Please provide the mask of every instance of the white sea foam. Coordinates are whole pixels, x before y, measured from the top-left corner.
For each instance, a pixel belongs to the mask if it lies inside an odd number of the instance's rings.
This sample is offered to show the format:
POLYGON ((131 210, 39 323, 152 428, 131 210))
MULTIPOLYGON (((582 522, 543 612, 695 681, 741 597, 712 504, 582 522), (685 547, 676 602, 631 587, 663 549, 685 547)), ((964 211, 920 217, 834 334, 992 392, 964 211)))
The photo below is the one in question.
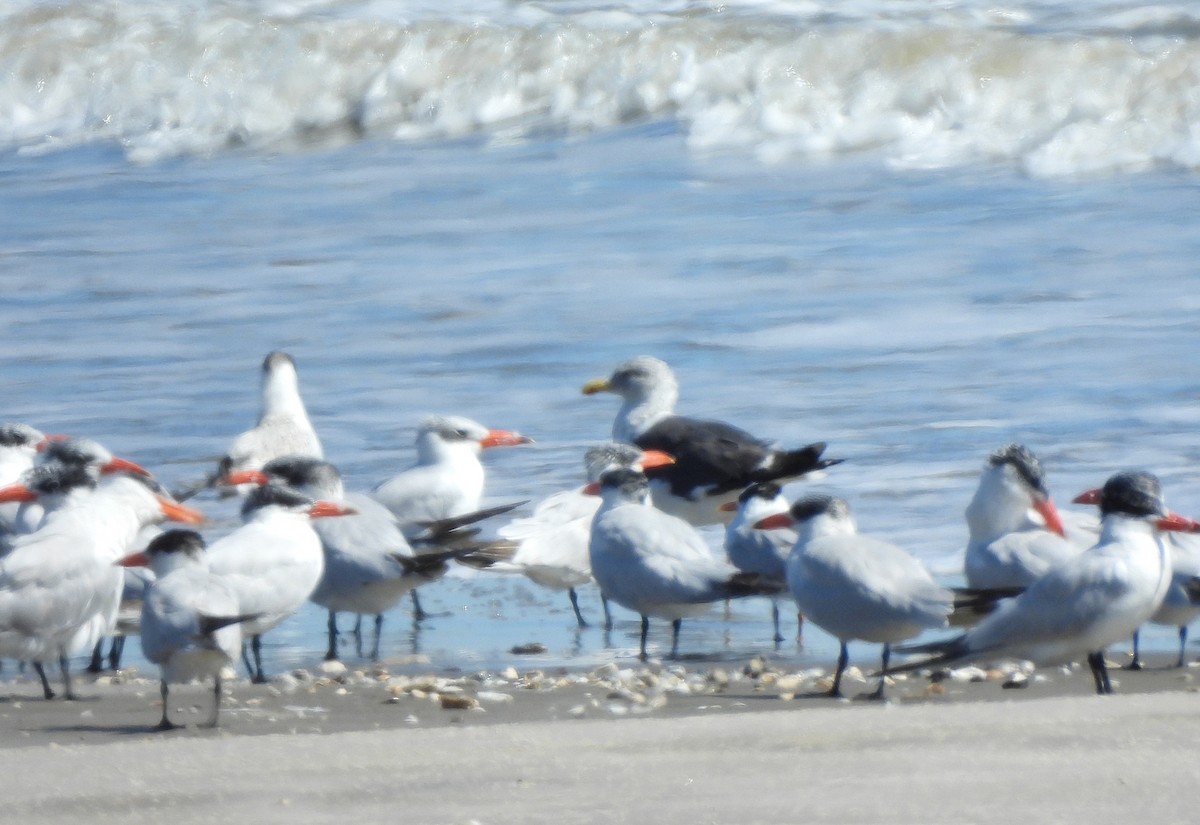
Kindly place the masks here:
POLYGON ((0 25, 0 143, 34 152, 94 141, 120 141, 131 159, 145 160, 245 146, 279 151, 306 142, 376 137, 425 141, 476 135, 508 140, 547 133, 586 133, 635 122, 662 120, 677 122, 695 151, 732 150, 753 153, 768 162, 869 152, 900 168, 937 168, 982 161, 1012 163, 1037 176, 1200 164, 1200 47, 1194 35, 1200 24, 1179 8, 1113 9, 1087 23, 1097 30, 1062 33, 1012 23, 1030 19, 1028 8, 999 14, 962 4, 935 7, 917 15, 906 3, 847 4, 835 14, 817 4, 756 4, 741 4, 734 12, 650 13, 634 8, 521 6, 516 12, 452 6, 440 17, 396 17, 390 4, 289 3, 266 4, 11 5, 0 25))

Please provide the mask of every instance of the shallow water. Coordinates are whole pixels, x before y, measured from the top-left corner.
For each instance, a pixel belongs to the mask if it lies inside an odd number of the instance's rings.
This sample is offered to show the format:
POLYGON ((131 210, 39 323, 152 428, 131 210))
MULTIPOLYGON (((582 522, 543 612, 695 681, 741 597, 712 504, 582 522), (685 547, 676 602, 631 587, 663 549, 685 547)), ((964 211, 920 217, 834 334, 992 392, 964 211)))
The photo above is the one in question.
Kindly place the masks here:
MULTIPOLYGON (((1060 504, 1121 468, 1145 467, 1161 474, 1174 509, 1200 515, 1193 356, 1200 302, 1195 271, 1200 239, 1193 227, 1200 199, 1186 134, 1156 120, 1175 150, 1140 145, 1142 161, 1120 162, 1108 138, 1074 127, 1077 162, 1037 165, 1055 139, 997 152, 950 150, 936 129, 814 152, 783 136, 722 121, 738 139, 707 140, 706 118, 728 110, 709 83, 680 104, 607 120, 599 102, 548 118, 542 109, 455 131, 418 117, 406 128, 302 129, 296 105, 281 105, 283 125, 230 140, 220 117, 180 122, 176 99, 115 82, 108 91, 157 115, 146 120, 96 117, 71 125, 41 109, 6 133, 0 113, 0 372, 5 418, 97 438, 175 484, 198 478, 257 413, 258 362, 272 348, 295 355, 311 417, 351 489, 365 489, 411 461, 412 426, 427 412, 455 412, 533 435, 538 444, 488 455, 490 501, 532 499, 579 483, 583 447, 608 437, 615 399, 582 397, 579 386, 632 354, 654 353, 677 368, 684 412, 726 419, 786 443, 828 440, 830 454, 847 460, 815 487, 847 497, 863 531, 891 538, 949 579, 961 566, 963 512, 986 454, 1008 440, 1022 440, 1041 455, 1060 504), (214 137, 202 146, 179 139, 184 128, 214 137), (581 126, 570 112, 595 115, 581 126)), ((636 648, 636 623, 627 613, 609 648, 598 628, 576 634, 565 597, 516 580, 478 577, 435 584, 422 593, 438 615, 414 640, 401 610, 388 621, 385 656, 421 651, 439 668, 506 665, 510 646, 537 640, 550 650, 538 663, 592 662, 636 648)), ((971 2, 921 16, 908 4, 851 5, 835 22, 778 6, 736 6, 734 18, 698 7, 662 9, 679 27, 736 25, 748 48, 767 50, 778 36, 897 37, 955 18, 956 37, 1019 38, 1028 50, 1069 35, 1072 55, 1130 40, 1111 32, 1133 7, 1030 3, 1020 25, 997 24, 971 2)), ((736 658, 771 649, 767 604, 753 601, 684 625, 683 652, 736 658)), ((654 18, 649 9, 627 8, 623 23, 574 6, 504 6, 492 24, 587 34, 654 18)), ((273 665, 311 664, 324 649, 324 617, 311 608, 267 636, 273 665)), ((1122 23, 1137 49, 1179 61, 1195 47, 1186 9, 1159 8, 1167 23, 1122 23)), ((283 32, 379 18, 387 3, 270 7, 283 32)), ((257 5, 146 6, 143 28, 189 32, 174 15, 262 17, 257 5)), ((487 106, 470 60, 457 110, 440 97, 435 109, 447 117, 487 106)), ((840 93, 902 78, 849 63, 840 93)), ((123 28, 97 46, 118 79, 128 56, 123 28)), ((789 102, 760 85, 729 96, 751 110, 789 102)), ((410 28, 463 24, 456 6, 441 15, 412 8, 410 28)), ((834 644, 812 629, 805 650, 780 654, 828 661, 834 644)), ((1040 115, 1038 131, 1018 124, 996 134, 1014 146, 1035 131, 1054 132, 1053 119, 1040 115)), ((960 111, 956 141, 1000 128, 960 111)), ((231 504, 205 501, 217 535, 235 523, 231 504)), ((97 113, 97 86, 86 84, 64 98, 97 113)), ((28 54, 6 25, 0 65, 28 54)), ((626 78, 620 61, 592 70, 589 83, 626 78)), ((341 76, 335 72, 297 90, 293 103, 341 76)), ((1026 89, 987 105, 1004 110, 1027 98, 1026 89)), ((1175 631, 1161 628, 1146 643, 1169 648, 1175 631)), ((1013 57, 1033 86, 1039 63, 1013 57)), ((1186 118, 1187 96, 1163 104, 1186 118)), ((156 78, 153 59, 128 60, 156 78)), ((1096 101, 1119 122, 1123 107, 1096 101)), ((866 114, 853 129, 878 129, 866 114)), ((1192 67, 1173 62, 1182 84, 1192 67)))

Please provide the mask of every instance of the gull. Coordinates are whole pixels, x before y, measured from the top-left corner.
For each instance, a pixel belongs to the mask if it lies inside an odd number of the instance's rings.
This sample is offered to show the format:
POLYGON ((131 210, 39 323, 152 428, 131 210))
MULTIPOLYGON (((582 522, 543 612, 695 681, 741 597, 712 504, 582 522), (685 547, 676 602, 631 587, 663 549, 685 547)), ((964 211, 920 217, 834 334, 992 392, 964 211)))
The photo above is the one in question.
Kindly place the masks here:
POLYGON ((1110 477, 1100 492, 1101 527, 1098 542, 1093 547, 1050 568, 1020 595, 1004 604, 968 631, 949 640, 906 648, 904 652, 934 654, 927 659, 904 664, 897 671, 983 659, 1018 658, 1041 664, 1056 664, 1086 658, 1099 695, 1113 692, 1105 661, 1105 648, 1116 640, 1128 637, 1157 611, 1171 583, 1172 570, 1169 545, 1163 540, 1162 531, 1200 532, 1200 523, 1169 512, 1163 502, 1160 481, 1149 472, 1123 472, 1110 477))
POLYGON ((802 498, 791 506, 789 513, 768 516, 757 523, 759 529, 795 527, 798 537, 787 563, 787 583, 801 614, 839 640, 840 650, 830 696, 841 696, 840 684, 849 660, 848 641, 858 640, 882 644, 882 666, 878 687, 870 697, 883 700, 892 644, 908 639, 926 630, 945 627, 954 602, 953 592, 939 585, 924 566, 908 552, 890 543, 859 533, 845 500, 821 494, 802 498))
POLYGON ((650 356, 639 356, 619 364, 608 378, 588 381, 582 388, 585 395, 607 392, 619 395, 623 402, 615 418, 612 432, 613 440, 633 444, 642 449, 658 449, 676 458, 674 464, 649 472, 656 507, 699 526, 727 520, 718 505, 733 500, 749 484, 761 481, 783 482, 831 467, 842 460, 820 458, 826 445, 820 442, 792 450, 779 449, 741 429, 722 422, 683 417, 674 413, 679 389, 673 370, 665 362, 650 356))
POLYGON ((672 619, 672 658, 677 656, 681 618, 705 611, 710 603, 734 597, 778 593, 780 586, 741 572, 727 562, 715 557, 698 531, 687 522, 657 509, 651 502, 650 486, 644 474, 632 469, 617 469, 602 474, 599 484, 602 501, 592 522, 589 550, 592 573, 606 597, 641 615, 640 659, 647 659, 646 645, 650 615, 672 619))

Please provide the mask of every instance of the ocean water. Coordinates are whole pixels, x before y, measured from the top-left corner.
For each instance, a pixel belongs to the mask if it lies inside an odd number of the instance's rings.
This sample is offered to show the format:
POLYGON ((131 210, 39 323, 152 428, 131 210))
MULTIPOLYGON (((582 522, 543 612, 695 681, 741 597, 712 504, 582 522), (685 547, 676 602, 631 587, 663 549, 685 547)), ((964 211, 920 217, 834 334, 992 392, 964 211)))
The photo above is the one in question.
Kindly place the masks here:
MULTIPOLYGON (((988 452, 1015 439, 1039 452, 1060 505, 1119 468, 1159 472, 1174 509, 1200 516, 1196 347, 1199 319, 1200 16, 1191 5, 1114 2, 543 2, 539 3, 249 2, 44 3, 0 1, 0 418, 97 438, 176 485, 198 478, 257 414, 259 361, 274 348, 295 356, 309 413, 351 489, 366 489, 412 461, 413 425, 428 412, 458 413, 534 436, 537 444, 488 454, 488 501, 531 500, 580 483, 582 449, 608 437, 616 399, 581 396, 580 385, 633 354, 654 353, 677 368, 685 413, 727 420, 787 444, 824 440, 845 465, 790 492, 826 491, 847 497, 863 530, 906 546, 949 581, 961 568, 965 507, 988 452)), ((462 574, 421 591, 436 616, 414 632, 402 608, 385 625, 384 657, 423 653, 435 668, 536 667, 626 659, 636 648, 637 619, 626 612, 610 638, 596 627, 578 633, 565 598, 519 579, 462 574), (536 640, 549 652, 516 660, 508 648, 536 640)), ((684 624, 683 653, 733 661, 764 652, 801 664, 831 660, 834 641, 810 628, 803 648, 772 649, 767 604, 753 600, 684 624)), ((324 650, 324 616, 311 607, 267 635, 268 668, 313 665, 324 650)), ((215 537, 237 523, 232 503, 201 498, 215 537)), ((1147 645, 1170 648, 1173 629, 1150 631, 1147 645)), ((585 611, 598 618, 595 591, 584 589, 585 611)), ((655 622, 654 645, 669 643, 669 628, 655 622)))

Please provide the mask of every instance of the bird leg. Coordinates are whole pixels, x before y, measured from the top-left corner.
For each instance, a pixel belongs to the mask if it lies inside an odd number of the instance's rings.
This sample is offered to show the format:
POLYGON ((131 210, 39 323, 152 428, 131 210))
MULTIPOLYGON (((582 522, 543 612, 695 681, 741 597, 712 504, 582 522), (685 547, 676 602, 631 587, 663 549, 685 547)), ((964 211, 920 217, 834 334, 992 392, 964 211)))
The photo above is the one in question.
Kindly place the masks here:
POLYGON ((579 607, 577 593, 574 587, 570 587, 568 591, 571 604, 577 619, 578 627, 583 628, 588 626, 588 624, 583 617, 579 607))
POLYGON ((168 715, 168 694, 169 690, 167 682, 165 678, 160 680, 160 694, 162 702, 162 714, 159 724, 152 730, 163 732, 178 728, 183 726, 170 722, 168 715))
POLYGON ((355 640, 355 649, 356 655, 361 659, 363 655, 362 638, 362 615, 358 613, 353 632, 353 636, 355 640))
POLYGON ((868 698, 881 701, 886 699, 885 692, 885 688, 890 658, 890 644, 883 644, 881 670, 877 689, 868 698))
POLYGON ((87 668, 87 672, 97 674, 103 672, 103 637, 95 644, 89 664, 87 668))
POLYGON ((256 668, 256 672, 251 681, 256 684, 262 684, 268 681, 264 673, 261 660, 261 635, 254 635, 251 644, 256 668))
POLYGON ((678 644, 682 621, 679 617, 672 621, 672 644, 670 656, 671 659, 676 659, 678 656, 678 644))
POLYGON ((333 610, 329 610, 327 623, 328 643, 328 648, 324 658, 326 662, 337 660, 338 656, 337 648, 338 646, 338 632, 336 620, 336 614, 333 610))
POLYGON ((45 699, 49 701, 57 696, 51 687, 42 663, 37 660, 32 663, 35 671, 40 678, 45 699))
POLYGON ((1093 652, 1088 654, 1087 659, 1088 664, 1091 669, 1094 679, 1098 695, 1106 695, 1114 693, 1108 673, 1103 650, 1093 652))
POLYGON ((784 639, 780 631, 780 622, 778 604, 773 600, 771 601, 772 611, 772 617, 774 629, 774 636, 773 640, 777 649, 784 639))
POLYGON ((1135 671, 1143 670, 1143 664, 1140 659, 1139 650, 1139 643, 1140 629, 1134 631, 1132 638, 1133 654, 1133 660, 1123 669, 1135 671))
MULTIPOLYGON (((210 718, 204 726, 210 728, 216 729, 219 725, 219 714, 222 695, 221 685, 222 687, 220 671, 214 675, 213 710, 210 718)), ((164 700, 164 714, 165 712, 165 698, 164 700)))
POLYGON ((606 598, 602 592, 601 597, 602 605, 605 618, 604 630, 611 631, 613 628, 613 621, 607 597, 606 598))
POLYGON ((413 621, 417 623, 430 618, 430 614, 424 610, 421 604, 416 589, 411 590, 411 598, 413 607, 412 611, 413 621))
POLYGON ((78 697, 74 692, 71 680, 69 666, 69 660, 65 653, 60 653, 59 661, 64 685, 64 699, 70 701, 75 701, 78 697))
POLYGON ((371 653, 371 662, 379 661, 379 654, 381 633, 383 622, 383 614, 376 614, 374 621, 374 630, 373 645, 371 653))
POLYGON ((1179 656, 1176 665, 1177 669, 1186 667, 1185 649, 1188 636, 1188 628, 1186 624, 1179 627, 1179 656))
POLYGON ((649 619, 644 614, 641 618, 641 625, 640 648, 639 659, 645 662, 648 658, 646 648, 647 638, 649 630, 649 619))
POLYGON ((116 671, 120 669, 119 668, 125 644, 125 636, 119 635, 112 638, 109 654, 109 666, 111 670, 116 671))
POLYGON ((843 641, 840 646, 840 651, 833 683, 828 695, 832 697, 841 697, 842 695, 840 688, 841 680, 849 661, 848 648, 848 644, 843 641))

